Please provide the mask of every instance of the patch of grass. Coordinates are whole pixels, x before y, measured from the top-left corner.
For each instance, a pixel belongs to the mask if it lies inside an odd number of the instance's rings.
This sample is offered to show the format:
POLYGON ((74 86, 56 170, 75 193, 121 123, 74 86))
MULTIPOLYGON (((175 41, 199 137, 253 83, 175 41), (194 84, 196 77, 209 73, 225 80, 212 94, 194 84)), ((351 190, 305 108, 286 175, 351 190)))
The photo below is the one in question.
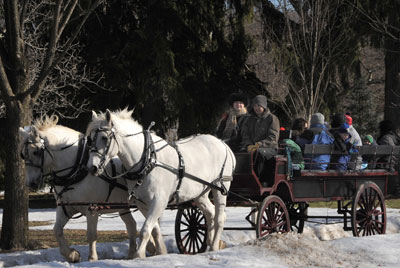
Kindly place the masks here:
MULTIPOLYGON (((52 230, 29 230, 29 241, 34 241, 35 246, 36 247, 32 249, 51 248, 58 247, 58 244, 52 230)), ((126 231, 97 231, 97 243, 112 242, 119 242, 127 240, 128 238, 126 231)), ((64 232, 65 239, 67 240, 70 245, 83 245, 87 244, 86 230, 77 230, 65 229, 64 232)))
POLYGON ((29 224, 29 227, 43 226, 48 225, 50 225, 54 222, 50 221, 29 221, 28 226, 29 224))
MULTIPOLYGON (((29 230, 29 234, 28 249, 33 250, 55 248, 59 246, 54 235, 53 230, 29 230)), ((121 242, 127 240, 128 238, 126 231, 97 231, 97 243, 114 242, 121 242)), ((64 229, 64 236, 67 241, 69 245, 87 245, 86 230, 80 230, 64 229)), ((28 226, 35 226, 46 225, 46 222, 30 222, 28 226)), ((8 250, 4 250, 0 249, 0 253, 8 253, 13 251, 8 250)))

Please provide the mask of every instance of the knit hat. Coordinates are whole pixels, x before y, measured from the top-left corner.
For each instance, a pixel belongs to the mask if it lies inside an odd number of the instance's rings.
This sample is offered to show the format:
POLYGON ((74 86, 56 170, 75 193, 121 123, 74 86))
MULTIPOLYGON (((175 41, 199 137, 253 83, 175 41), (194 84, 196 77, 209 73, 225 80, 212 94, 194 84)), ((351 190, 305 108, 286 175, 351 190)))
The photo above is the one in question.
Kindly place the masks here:
POLYGON ((346 121, 348 125, 352 125, 352 117, 351 116, 346 114, 345 117, 346 117, 346 121))
POLYGON ((264 108, 265 110, 267 107, 267 100, 266 96, 262 95, 258 95, 254 97, 252 104, 254 106, 256 104, 264 108))
POLYGON ((342 124, 346 123, 346 118, 344 114, 340 113, 337 113, 332 116, 331 127, 334 128, 339 128, 342 124))
POLYGON ((366 140, 372 144, 373 143, 373 139, 372 135, 369 135, 369 134, 365 136, 366 140))
POLYGON ((344 133, 349 134, 348 130, 349 126, 347 123, 343 123, 339 128, 339 133, 344 133))
POLYGON ((246 96, 242 93, 238 92, 235 93, 232 93, 229 97, 228 101, 230 106, 233 106, 233 103, 237 101, 239 101, 243 102, 246 107, 248 104, 248 100, 246 96))
POLYGON ((311 116, 310 124, 311 126, 317 124, 324 124, 324 119, 325 121, 324 115, 320 113, 316 113, 311 116))

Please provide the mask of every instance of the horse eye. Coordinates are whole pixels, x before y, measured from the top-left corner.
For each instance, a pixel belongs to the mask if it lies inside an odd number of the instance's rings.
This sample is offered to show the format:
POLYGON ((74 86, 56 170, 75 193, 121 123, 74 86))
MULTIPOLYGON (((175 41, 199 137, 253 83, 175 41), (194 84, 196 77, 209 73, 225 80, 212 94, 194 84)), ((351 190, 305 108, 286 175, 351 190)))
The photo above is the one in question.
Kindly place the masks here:
POLYGON ((104 136, 101 138, 103 142, 107 142, 108 138, 107 140, 107 137, 104 136))
POLYGON ((34 156, 38 156, 39 154, 39 152, 38 151, 34 151, 33 154, 34 156))

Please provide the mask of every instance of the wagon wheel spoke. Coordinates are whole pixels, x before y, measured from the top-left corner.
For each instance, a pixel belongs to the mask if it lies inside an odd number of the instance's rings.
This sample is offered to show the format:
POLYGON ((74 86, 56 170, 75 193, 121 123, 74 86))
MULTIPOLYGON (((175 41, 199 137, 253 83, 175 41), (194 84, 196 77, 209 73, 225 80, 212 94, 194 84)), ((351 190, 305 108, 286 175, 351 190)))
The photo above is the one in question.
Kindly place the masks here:
POLYGON ((198 208, 194 207, 189 207, 183 208, 183 207, 178 209, 177 215, 175 223, 175 233, 176 243, 180 252, 188 254, 194 254, 205 251, 207 246, 206 242, 207 234, 207 225, 206 218, 198 208))
POLYGON ((386 208, 384 202, 384 198, 381 190, 375 183, 371 182, 366 182, 360 186, 353 200, 352 215, 351 219, 352 221, 352 228, 354 236, 366 236, 378 234, 384 234, 386 229, 386 208))

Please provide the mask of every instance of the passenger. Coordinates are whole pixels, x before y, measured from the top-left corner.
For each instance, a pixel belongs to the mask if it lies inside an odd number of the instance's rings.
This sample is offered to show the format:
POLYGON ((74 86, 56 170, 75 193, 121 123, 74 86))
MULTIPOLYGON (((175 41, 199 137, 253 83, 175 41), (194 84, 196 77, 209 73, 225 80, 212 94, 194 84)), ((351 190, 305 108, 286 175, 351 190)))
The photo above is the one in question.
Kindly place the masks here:
MULTIPOLYGON (((323 114, 319 113, 311 115, 310 128, 306 130, 296 139, 296 143, 299 144, 303 151, 305 144, 333 144, 334 139, 331 133, 329 132, 324 123, 325 118, 323 114)), ((330 155, 305 155, 304 157, 306 161, 306 169, 323 170, 327 170, 330 160, 330 155)))
POLYGON ((254 169, 260 180, 267 182, 273 176, 274 164, 275 166, 274 156, 277 154, 280 127, 280 123, 277 117, 273 114, 272 114, 267 106, 267 98, 262 95, 257 95, 252 102, 252 108, 242 127, 241 132, 242 140, 241 144, 242 150, 246 150, 248 152, 256 152, 254 155, 254 169))
POLYGON ((243 124, 244 120, 247 115, 247 111, 246 107, 247 103, 247 99, 244 94, 240 93, 233 93, 229 98, 230 110, 223 114, 223 115, 217 126, 216 135, 219 138, 225 141, 231 148, 236 153, 239 149, 241 139, 240 129, 243 124))
POLYGON ((335 139, 334 143, 335 145, 335 149, 341 152, 343 154, 336 154, 332 155, 331 160, 331 168, 344 171, 352 167, 350 163, 351 163, 352 159, 351 158, 351 154, 356 152, 356 148, 354 146, 351 142, 351 135, 349 132, 349 126, 346 122, 338 128, 334 128, 330 129, 330 133, 331 132, 335 139))
MULTIPOLYGON (((363 160, 363 167, 372 169, 376 168, 376 160, 374 155, 364 155, 362 156, 363 160)), ((377 142, 375 140, 372 135, 369 134, 365 136, 364 143, 365 146, 378 146, 377 142)))
MULTIPOLYGON (((395 128, 393 124, 390 120, 384 120, 380 122, 379 127, 380 131, 380 135, 377 140, 378 145, 385 145, 396 146, 400 145, 400 138, 395 131, 395 128)), ((390 159, 390 156, 384 156, 378 161, 381 162, 388 163, 391 165, 384 165, 381 167, 390 169, 392 171, 398 170, 398 159, 396 156, 392 156, 392 159, 390 159)))
POLYGON ((301 135, 307 128, 308 130, 308 121, 303 118, 297 118, 293 121, 291 129, 292 131, 291 135, 291 139, 294 141, 296 141, 297 137, 301 135))
MULTIPOLYGON (((353 139, 352 138, 352 132, 350 132, 350 127, 347 122, 349 122, 348 115, 341 113, 337 113, 332 116, 331 127, 330 131, 333 135, 335 140, 334 141, 335 149, 345 155, 352 154, 348 160, 345 156, 343 159, 347 159, 348 163, 346 169, 358 170, 366 167, 362 166, 363 158, 359 154, 355 154, 357 151, 356 145, 352 143, 353 139), (347 131, 350 136, 350 140, 343 143, 338 130, 344 127, 348 127, 347 131)), ((330 162, 334 165, 337 164, 338 156, 330 162)), ((363 143, 360 141, 355 141, 361 144, 363 143)), ((345 130, 340 130, 343 132, 345 130)), ((357 145, 358 147, 362 145, 357 145)), ((359 137, 358 133, 357 134, 359 137)))
POLYGON ((367 145, 374 146, 378 146, 377 142, 376 141, 373 137, 373 136, 369 134, 365 136, 364 144, 367 145))
MULTIPOLYGON (((394 124, 389 120, 384 120, 380 122, 379 127, 380 131, 380 135, 377 140, 377 144, 381 145, 400 146, 400 138, 397 134, 395 130, 394 124)), ((391 171, 398 171, 399 167, 398 158, 394 155, 390 160, 390 156, 385 156, 378 160, 380 162, 387 163, 389 164, 381 164, 381 168, 387 168, 391 171)), ((393 193, 396 197, 400 197, 400 175, 398 175, 392 183, 394 189, 388 189, 388 192, 393 193)))
POLYGON ((350 142, 355 146, 363 146, 362 141, 360 136, 356 129, 354 128, 352 122, 353 122, 352 118, 349 113, 346 113, 345 118, 346 116, 346 122, 349 126, 349 128, 348 130, 351 136, 350 142))

